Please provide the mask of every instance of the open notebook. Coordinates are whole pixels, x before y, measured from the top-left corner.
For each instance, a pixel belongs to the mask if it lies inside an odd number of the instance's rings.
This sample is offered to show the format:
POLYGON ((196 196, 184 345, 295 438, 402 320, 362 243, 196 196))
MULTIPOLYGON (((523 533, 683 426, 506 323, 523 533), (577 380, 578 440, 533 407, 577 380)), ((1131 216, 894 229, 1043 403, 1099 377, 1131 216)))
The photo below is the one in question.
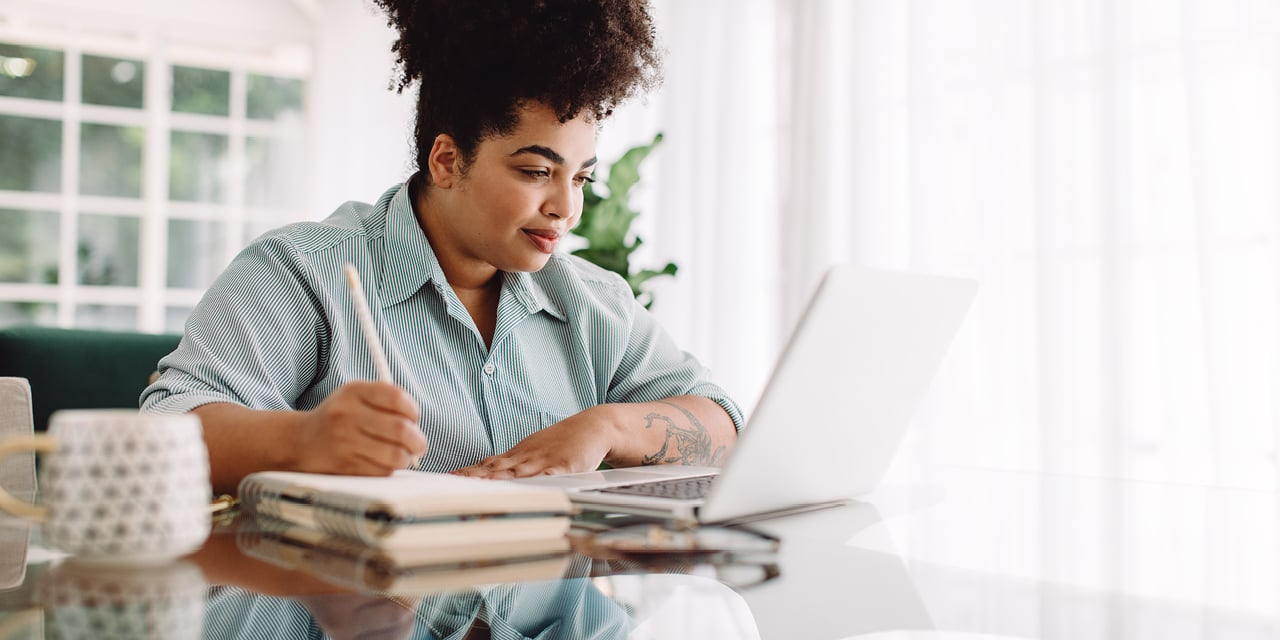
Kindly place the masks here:
POLYGON ((653 466, 521 479, 515 482, 566 489, 573 503, 587 510, 706 522, 736 521, 835 504, 873 489, 890 465, 916 407, 975 295, 976 283, 970 280, 876 270, 845 264, 827 271, 780 357, 753 414, 723 467, 653 466), (701 493, 680 495, 691 483, 701 493))

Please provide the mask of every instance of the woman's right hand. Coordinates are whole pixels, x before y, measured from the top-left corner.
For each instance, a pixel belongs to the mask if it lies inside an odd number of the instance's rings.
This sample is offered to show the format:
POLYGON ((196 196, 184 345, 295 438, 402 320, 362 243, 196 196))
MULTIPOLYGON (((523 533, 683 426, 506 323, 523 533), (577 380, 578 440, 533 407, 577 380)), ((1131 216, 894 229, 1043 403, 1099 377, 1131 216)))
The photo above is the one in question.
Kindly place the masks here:
POLYGON ((408 467, 427 451, 428 444, 419 427, 419 409, 413 398, 396 385, 385 382, 356 381, 345 384, 332 393, 316 408, 302 413, 295 429, 297 446, 296 470, 306 472, 357 475, 388 475, 396 470, 408 467))

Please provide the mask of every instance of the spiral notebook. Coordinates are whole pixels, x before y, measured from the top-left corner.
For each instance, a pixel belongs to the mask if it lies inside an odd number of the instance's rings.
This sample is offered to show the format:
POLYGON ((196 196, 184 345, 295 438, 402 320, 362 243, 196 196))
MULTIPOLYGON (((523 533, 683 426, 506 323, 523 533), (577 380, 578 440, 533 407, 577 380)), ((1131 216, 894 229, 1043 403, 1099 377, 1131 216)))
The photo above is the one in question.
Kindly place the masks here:
POLYGON ((351 476, 272 471, 249 474, 238 487, 244 511, 383 548, 402 548, 455 544, 459 541, 479 544, 562 537, 568 529, 572 506, 564 492, 555 489, 527 487, 505 482, 418 471, 400 470, 387 477, 351 476))

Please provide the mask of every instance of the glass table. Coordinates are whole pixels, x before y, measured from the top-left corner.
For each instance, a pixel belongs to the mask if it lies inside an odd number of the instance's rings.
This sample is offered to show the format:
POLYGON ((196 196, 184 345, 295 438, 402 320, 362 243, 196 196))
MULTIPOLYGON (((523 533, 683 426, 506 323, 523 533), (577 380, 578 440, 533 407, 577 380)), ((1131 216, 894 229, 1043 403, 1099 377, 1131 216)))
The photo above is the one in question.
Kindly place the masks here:
POLYGON ((260 638, 865 638, 871 640, 964 640, 1022 638, 1280 638, 1280 501, 1275 493, 905 463, 866 501, 751 524, 752 528, 781 540, 776 553, 645 558, 603 555, 588 546, 544 564, 507 572, 457 570, 393 595, 371 591, 305 571, 287 557, 247 552, 245 538, 255 527, 247 517, 219 525, 199 553, 169 564, 127 568, 86 565, 40 546, 39 532, 10 519, 0 523, 0 639, 53 637, 260 638))

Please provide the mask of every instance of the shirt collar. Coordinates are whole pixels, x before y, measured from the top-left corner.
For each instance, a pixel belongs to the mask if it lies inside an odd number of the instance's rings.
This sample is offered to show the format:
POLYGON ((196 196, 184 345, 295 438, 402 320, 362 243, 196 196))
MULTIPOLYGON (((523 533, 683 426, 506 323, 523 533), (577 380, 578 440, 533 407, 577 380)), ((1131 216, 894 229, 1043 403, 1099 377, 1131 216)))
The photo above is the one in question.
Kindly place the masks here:
MULTIPOLYGON (((433 283, 438 288, 448 287, 448 282, 412 207, 412 178, 379 200, 374 212, 374 218, 382 217, 384 221, 383 246, 383 262, 378 286, 382 307, 387 308, 406 300, 428 283, 433 283)), ((539 278, 525 272, 505 272, 503 287, 516 296, 530 314, 544 311, 562 321, 567 321, 567 316, 546 290, 539 278)))
MULTIPOLYGON (((537 278, 532 274, 524 272, 506 272, 504 279, 504 288, 508 289, 523 303, 530 314, 544 311, 561 321, 567 321, 567 316, 554 299, 548 293, 541 282, 542 278, 537 278)), ((554 269, 556 265, 548 264, 544 269, 554 269)), ((553 261, 558 258, 551 256, 553 261)))
POLYGON ((382 306, 386 308, 404 301, 422 288, 425 284, 434 282, 437 287, 447 286, 447 281, 413 210, 411 180, 393 189, 394 193, 390 198, 381 198, 377 206, 378 210, 385 207, 383 211, 375 211, 375 220, 381 213, 384 219, 383 248, 383 258, 379 283, 379 290, 382 306))

